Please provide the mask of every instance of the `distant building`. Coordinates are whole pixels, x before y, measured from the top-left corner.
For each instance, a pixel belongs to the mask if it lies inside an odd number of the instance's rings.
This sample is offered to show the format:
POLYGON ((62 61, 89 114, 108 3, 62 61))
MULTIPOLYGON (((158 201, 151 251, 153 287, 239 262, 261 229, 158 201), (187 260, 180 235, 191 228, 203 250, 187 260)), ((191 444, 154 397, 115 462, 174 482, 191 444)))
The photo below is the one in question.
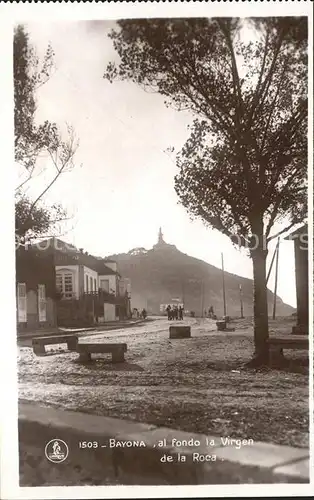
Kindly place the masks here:
POLYGON ((178 307, 178 308, 181 307, 184 309, 184 303, 180 300, 182 299, 171 299, 168 303, 164 304, 160 304, 160 311, 162 314, 166 314, 166 309, 170 304, 171 308, 178 307))
MULTIPOLYGON (((62 322, 62 317, 70 311, 77 317, 80 309, 86 308, 85 315, 89 316, 88 322, 102 322, 119 320, 130 315, 130 292, 126 293, 123 281, 117 269, 117 263, 112 260, 101 259, 93 256, 74 246, 56 238, 51 238, 38 243, 35 247, 42 253, 53 256, 53 260, 55 271, 56 289, 59 294, 58 317, 62 322), (70 304, 66 305, 66 301, 80 301, 76 307, 70 304)), ((71 314, 67 314, 69 322, 71 314)))
POLYGON ((308 270, 308 226, 305 225, 294 231, 284 239, 286 240, 294 240, 295 268, 296 289, 297 307, 297 323, 292 333, 299 334, 308 334, 309 312, 309 303, 308 299, 309 293, 308 270))
POLYGON ((75 299, 80 298, 83 294, 97 292, 99 288, 107 292, 116 296, 118 289, 118 283, 120 276, 117 270, 117 264, 112 261, 101 260, 57 238, 53 238, 42 241, 36 245, 36 248, 54 256, 54 260, 56 275, 56 285, 62 299, 75 299))

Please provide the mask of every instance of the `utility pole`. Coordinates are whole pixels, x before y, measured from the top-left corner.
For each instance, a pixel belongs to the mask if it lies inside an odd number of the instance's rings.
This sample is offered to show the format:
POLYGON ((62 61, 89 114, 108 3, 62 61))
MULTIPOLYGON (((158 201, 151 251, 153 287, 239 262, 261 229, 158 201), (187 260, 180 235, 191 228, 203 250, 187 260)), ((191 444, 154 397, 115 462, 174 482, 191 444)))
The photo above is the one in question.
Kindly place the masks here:
POLYGON ((202 281, 201 299, 201 316, 203 319, 204 315, 204 278, 202 281))
POLYGON ((275 319, 276 315, 276 307, 277 291, 278 273, 279 254, 279 245, 280 239, 278 238, 276 250, 276 259, 275 278, 275 286, 274 293, 273 312, 273 319, 275 319))
POLYGON ((184 277, 181 282, 182 296, 183 309, 184 307, 185 309, 185 286, 184 277))
POLYGON ((95 300, 94 293, 92 293, 92 309, 93 321, 93 325, 95 322, 95 302, 94 302, 95 300))
POLYGON ((278 240, 272 257, 272 258, 269 270, 267 276, 266 281, 266 285, 267 285, 271 272, 273 265, 275 257, 277 252, 277 248, 278 248, 279 243, 278 240))
POLYGON ((241 319, 245 318, 244 317, 243 312, 243 308, 242 291, 242 286, 243 285, 239 284, 239 289, 240 303, 241 319))
POLYGON ((224 264, 223 253, 221 253, 222 267, 222 273, 223 291, 223 300, 224 312, 224 316, 226 316, 227 315, 226 306, 225 286, 224 271, 224 264))

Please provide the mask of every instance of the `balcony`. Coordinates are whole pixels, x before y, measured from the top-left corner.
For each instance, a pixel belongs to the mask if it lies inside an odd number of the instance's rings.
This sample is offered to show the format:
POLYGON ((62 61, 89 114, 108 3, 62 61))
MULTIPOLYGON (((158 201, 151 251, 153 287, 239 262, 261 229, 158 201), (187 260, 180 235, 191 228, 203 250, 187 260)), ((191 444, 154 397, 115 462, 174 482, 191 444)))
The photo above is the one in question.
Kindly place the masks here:
POLYGON ((58 289, 57 291, 57 299, 62 300, 74 300, 78 298, 75 292, 60 292, 58 289))

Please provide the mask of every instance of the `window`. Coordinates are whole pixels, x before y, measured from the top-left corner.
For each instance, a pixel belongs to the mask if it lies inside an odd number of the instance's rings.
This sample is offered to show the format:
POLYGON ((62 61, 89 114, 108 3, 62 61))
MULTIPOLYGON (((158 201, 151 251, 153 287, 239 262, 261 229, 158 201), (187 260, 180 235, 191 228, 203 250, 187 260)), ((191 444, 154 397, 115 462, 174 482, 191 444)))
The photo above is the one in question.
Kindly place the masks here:
POLYGON ((45 285, 43 284, 39 284, 38 287, 38 312, 39 322, 45 322, 46 320, 46 302, 45 285))
POLYGON ((58 292, 62 293, 63 289, 62 282, 62 276, 61 274, 57 274, 56 277, 56 288, 58 292))
POLYGON ((64 275, 64 296, 68 298, 71 298, 73 295, 73 278, 72 274, 68 273, 64 275))
POLYGON ((90 292, 93 292, 93 279, 94 278, 90 277, 90 292))
POLYGON ((42 300, 45 300, 46 299, 45 292, 45 285, 43 284, 39 284, 38 287, 38 298, 42 300))
POLYGON ((63 298, 73 298, 74 294, 74 286, 73 277, 72 273, 58 273, 56 276, 56 287, 59 293, 61 293, 63 298))
POLYGON ((89 289, 88 282, 88 277, 86 274, 85 278, 85 282, 86 284, 85 288, 86 288, 85 292, 88 293, 89 289))
POLYGON ((105 291, 108 292, 109 292, 109 280, 107 279, 100 279, 100 288, 105 291))
POLYGON ((27 321, 27 301, 26 288, 26 284, 24 283, 18 283, 17 292, 17 300, 18 318, 18 322, 22 323, 22 322, 26 323, 27 321))
POLYGON ((97 292, 97 281, 95 277, 94 280, 94 291, 97 292))

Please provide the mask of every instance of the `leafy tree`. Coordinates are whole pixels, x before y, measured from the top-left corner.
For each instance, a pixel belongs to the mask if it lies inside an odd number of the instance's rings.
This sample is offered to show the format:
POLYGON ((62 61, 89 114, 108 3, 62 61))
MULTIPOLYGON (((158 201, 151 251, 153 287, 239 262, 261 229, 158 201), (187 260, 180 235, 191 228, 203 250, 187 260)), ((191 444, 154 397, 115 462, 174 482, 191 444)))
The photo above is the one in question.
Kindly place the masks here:
POLYGON ((190 110, 195 116, 188 140, 177 157, 179 172, 175 179, 175 188, 180 201, 192 216, 201 218, 205 224, 226 234, 237 244, 248 248, 253 262, 254 290, 254 329, 255 355, 252 365, 268 363, 268 320, 266 274, 267 243, 278 235, 272 234, 274 224, 289 221, 280 234, 304 220, 306 213, 307 139, 307 18, 282 17, 239 20, 230 18, 121 20, 110 35, 121 62, 108 64, 104 75, 111 83, 116 79, 133 81, 147 91, 156 92, 166 97, 166 104, 181 110, 190 110))
POLYGON ((26 238, 40 236, 62 219, 66 217, 65 211, 59 206, 55 205, 48 208, 41 204, 43 197, 60 176, 74 167, 74 156, 78 147, 73 128, 68 125, 67 130, 67 137, 64 141, 56 124, 48 121, 38 124, 36 118, 37 105, 36 96, 38 89, 48 81, 54 66, 54 53, 51 46, 49 45, 41 64, 29 40, 29 36, 23 25, 17 25, 14 34, 14 101, 15 105, 14 112, 15 136, 15 161, 25 170, 26 178, 16 188, 16 233, 17 243, 25 242, 26 238), (24 189, 34 176, 39 157, 44 155, 48 157, 54 169, 54 173, 50 181, 35 200, 30 200, 24 189))
POLYGON ((58 130, 56 124, 46 121, 42 124, 37 125, 35 120, 37 107, 36 100, 36 91, 49 80, 51 72, 53 68, 53 61, 54 53, 51 46, 49 45, 41 65, 33 47, 30 45, 29 36, 23 25, 18 25, 15 30, 14 35, 14 45, 13 49, 14 57, 14 100, 15 104, 14 111, 15 139, 15 160, 26 168, 30 175, 35 167, 38 156, 46 146, 53 146, 54 142, 58 142, 58 130))
POLYGON ((35 205, 33 208, 33 201, 29 199, 26 195, 21 195, 17 200, 15 206, 16 245, 27 246, 28 242, 31 240, 39 237, 46 233, 58 224, 66 219, 66 212, 60 205, 56 204, 48 207, 35 205))
POLYGON ((143 247, 137 247, 132 249, 127 253, 130 255, 142 255, 147 253, 149 251, 143 247))

